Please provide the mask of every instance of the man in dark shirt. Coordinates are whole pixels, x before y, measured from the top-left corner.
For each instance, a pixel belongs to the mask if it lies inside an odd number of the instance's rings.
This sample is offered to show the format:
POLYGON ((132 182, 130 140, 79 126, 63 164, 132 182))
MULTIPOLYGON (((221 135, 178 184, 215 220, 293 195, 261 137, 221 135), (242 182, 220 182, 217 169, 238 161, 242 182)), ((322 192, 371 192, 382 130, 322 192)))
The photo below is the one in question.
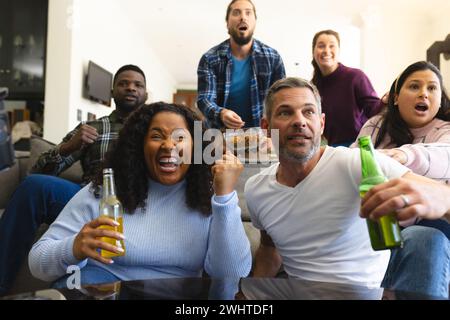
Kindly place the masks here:
POLYGON ((144 72, 138 67, 133 65, 126 65, 119 68, 114 77, 112 94, 117 108, 110 115, 86 123, 82 123, 64 137, 62 142, 52 149, 42 154, 31 170, 33 174, 24 179, 12 196, 0 221, 0 295, 6 294, 15 280, 16 275, 35 238, 38 227, 43 223, 49 224, 53 222, 68 201, 85 185, 89 183, 108 151, 112 148, 126 117, 147 101, 146 81, 144 72), (79 185, 56 176, 74 164, 79 159, 83 170, 82 184, 79 185))

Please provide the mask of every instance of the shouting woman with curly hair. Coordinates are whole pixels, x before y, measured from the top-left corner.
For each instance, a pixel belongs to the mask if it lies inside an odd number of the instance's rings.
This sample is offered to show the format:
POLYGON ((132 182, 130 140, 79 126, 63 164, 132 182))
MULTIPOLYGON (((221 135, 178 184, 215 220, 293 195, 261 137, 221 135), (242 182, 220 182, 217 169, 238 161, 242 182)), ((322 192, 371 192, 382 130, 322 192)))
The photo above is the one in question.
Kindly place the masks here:
POLYGON ((251 267, 251 256, 249 243, 242 225, 237 195, 234 188, 243 166, 233 155, 226 153, 211 166, 205 163, 193 164, 194 139, 194 123, 201 118, 192 110, 183 106, 159 102, 142 106, 131 115, 121 131, 115 148, 108 156, 104 166, 114 169, 117 196, 124 206, 123 234, 99 228, 102 224, 114 226, 113 221, 99 216, 99 194, 102 178, 101 173, 72 199, 46 233, 33 247, 29 256, 30 268, 34 276, 47 281, 58 280, 55 286, 61 287, 66 284, 66 270, 71 265, 78 265, 81 269, 81 284, 152 278, 185 277, 200 277, 204 271, 212 277, 246 277, 251 267), (104 236, 124 241, 127 254, 113 259, 103 257, 98 253, 101 249, 118 253, 120 249, 99 240, 104 236))

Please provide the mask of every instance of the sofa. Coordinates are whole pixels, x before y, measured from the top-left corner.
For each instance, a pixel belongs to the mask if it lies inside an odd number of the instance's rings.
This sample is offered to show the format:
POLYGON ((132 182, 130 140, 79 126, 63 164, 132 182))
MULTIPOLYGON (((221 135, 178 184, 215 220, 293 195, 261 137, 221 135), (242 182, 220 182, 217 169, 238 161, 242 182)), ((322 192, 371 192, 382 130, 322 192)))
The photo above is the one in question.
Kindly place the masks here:
MULTIPOLYGON (((13 166, 6 170, 0 171, 0 185, 2 186, 0 194, 0 212, 2 212, 6 205, 10 197, 19 184, 29 173, 33 164, 36 162, 41 153, 55 146, 56 145, 37 136, 32 136, 29 143, 30 149, 29 151, 15 151, 16 160, 13 166)), ((81 182, 82 169, 80 163, 76 162, 72 167, 65 171, 60 175, 61 177, 77 183, 81 182)))
MULTIPOLYGON (((37 136, 31 136, 29 143, 29 151, 16 151, 16 160, 14 165, 10 168, 0 172, 0 215, 1 215, 11 195, 20 183, 29 173, 32 166, 36 161, 41 153, 55 146, 55 145, 37 136)), ((240 200, 240 205, 242 212, 242 217, 243 225, 250 242, 253 257, 259 243, 260 238, 259 231, 251 224, 243 194, 244 184, 248 177, 258 172, 258 168, 252 167, 245 169, 238 183, 237 190, 240 200)), ((10 294, 20 293, 48 288, 50 283, 44 282, 37 279, 32 276, 29 270, 27 261, 25 261, 20 269, 19 274, 11 291, 10 294)), ((61 174, 60 177, 67 179, 76 183, 81 182, 82 169, 79 161, 61 174)), ((44 233, 48 226, 42 225, 38 233, 36 240, 44 233)))
MULTIPOLYGON (((3 212, 11 195, 20 183, 29 173, 32 166, 36 161, 41 153, 56 145, 37 136, 32 136, 29 140, 29 151, 15 151, 15 164, 10 168, 0 172, 0 217, 3 212)), ((33 277, 29 270, 27 261, 24 261, 12 289, 11 288, 10 294, 20 293, 30 291, 34 291, 47 288, 51 285, 33 277)), ((77 183, 81 182, 82 170, 79 160, 70 168, 61 174, 61 177, 77 183)), ((43 234, 48 227, 47 225, 42 225, 37 234, 37 239, 43 234)))

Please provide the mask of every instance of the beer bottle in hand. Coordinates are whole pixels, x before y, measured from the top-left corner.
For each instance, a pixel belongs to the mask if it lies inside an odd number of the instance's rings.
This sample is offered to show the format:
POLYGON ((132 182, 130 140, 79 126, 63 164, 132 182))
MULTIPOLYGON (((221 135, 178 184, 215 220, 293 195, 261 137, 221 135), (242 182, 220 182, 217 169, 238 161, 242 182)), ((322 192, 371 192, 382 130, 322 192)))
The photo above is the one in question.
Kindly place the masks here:
MULTIPOLYGON (((116 196, 115 189, 113 169, 109 168, 105 168, 103 171, 103 183, 102 198, 99 206, 100 216, 105 216, 118 222, 119 224, 116 228, 108 225, 104 225, 99 228, 113 230, 122 234, 123 234, 123 208, 121 203, 116 196)), ((119 256, 123 256, 125 253, 125 248, 123 240, 118 240, 113 238, 105 237, 100 238, 102 241, 113 245, 124 250, 123 253, 116 253, 101 249, 101 256, 107 258, 119 256)))
MULTIPOLYGON (((381 250, 399 247, 402 247, 403 241, 398 223, 393 212, 387 215, 384 215, 377 221, 366 219, 372 247, 375 250, 381 250)), ((360 151, 362 175, 361 182, 359 188, 361 199, 373 186, 387 181, 388 179, 384 175, 374 155, 374 148, 370 136, 361 136, 358 140, 360 151)))

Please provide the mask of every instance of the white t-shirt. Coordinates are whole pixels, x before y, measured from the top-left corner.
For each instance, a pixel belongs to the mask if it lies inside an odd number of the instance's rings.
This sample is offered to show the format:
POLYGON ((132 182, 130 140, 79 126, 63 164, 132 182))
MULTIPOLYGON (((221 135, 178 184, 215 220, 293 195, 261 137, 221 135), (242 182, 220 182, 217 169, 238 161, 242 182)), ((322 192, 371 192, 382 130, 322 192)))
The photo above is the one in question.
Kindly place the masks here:
MULTIPOLYGON (((359 187, 361 176, 361 165, 359 149, 337 148, 327 147, 316 166, 305 179, 293 188, 281 184, 276 181, 276 174, 279 163, 275 164, 249 179, 245 186, 245 196, 252 222, 258 229, 265 230, 272 239, 283 261, 284 269, 289 276, 310 280, 343 283, 351 283, 373 287, 380 285, 389 262, 390 250, 374 251, 371 246, 366 221, 359 217, 360 206, 359 187)), ((409 170, 385 155, 377 153, 377 158, 384 173, 390 179, 403 176, 409 170)))

